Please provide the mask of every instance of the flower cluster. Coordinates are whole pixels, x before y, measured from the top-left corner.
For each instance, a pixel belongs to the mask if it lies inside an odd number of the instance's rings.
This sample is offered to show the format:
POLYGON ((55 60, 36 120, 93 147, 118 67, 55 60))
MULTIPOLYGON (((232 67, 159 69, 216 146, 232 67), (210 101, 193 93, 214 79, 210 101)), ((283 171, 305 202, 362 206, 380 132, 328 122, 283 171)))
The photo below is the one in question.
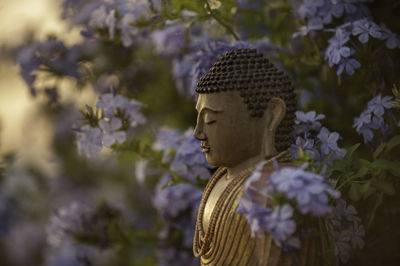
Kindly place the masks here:
POLYGON ((364 139, 364 143, 371 142, 374 136, 373 130, 380 130, 383 134, 390 129, 389 125, 385 123, 384 116, 394 106, 391 102, 392 96, 387 96, 383 97, 379 94, 368 102, 368 108, 362 112, 359 117, 354 118, 354 122, 353 127, 356 128, 357 133, 361 135, 362 134, 364 139))
POLYGON ((182 52, 183 49, 186 45, 185 35, 186 27, 184 24, 171 21, 168 26, 162 29, 154 31, 151 35, 151 38, 155 46, 157 52, 164 55, 169 55, 173 56, 178 55, 182 52))
POLYGON ((238 0, 236 1, 238 8, 245 10, 252 10, 262 8, 264 0, 238 0))
POLYGON ((132 99, 129 99, 121 95, 117 95, 114 93, 108 93, 100 96, 96 104, 97 109, 102 111, 102 118, 98 123, 100 127, 92 127, 86 124, 75 129, 77 137, 78 150, 80 154, 84 154, 88 157, 93 157, 101 151, 104 145, 106 147, 110 147, 115 143, 123 143, 127 138, 126 134, 122 129, 123 125, 120 117, 115 117, 118 111, 122 112, 129 121, 130 128, 133 128, 146 122, 146 119, 140 111, 140 110, 144 105, 132 99))
POLYGON ((307 25, 303 27, 302 31, 306 33, 315 30, 321 30, 328 25, 332 23, 333 18, 343 18, 344 21, 355 20, 369 15, 369 11, 365 4, 366 2, 370 2, 372 0, 349 0, 351 1, 343 0, 293 0, 292 5, 294 13, 297 17, 306 21, 307 25))
POLYGON ((370 12, 366 4, 372 0, 300 0, 291 2, 296 16, 306 21, 307 25, 300 28, 300 34, 306 35, 311 31, 318 31, 322 30, 335 32, 334 36, 329 39, 329 44, 324 53, 325 59, 327 60, 330 67, 337 67, 336 71, 339 76, 345 71, 349 75, 353 75, 356 69, 360 68, 361 64, 357 60, 352 57, 355 53, 354 44, 350 42, 350 36, 356 36, 361 43, 366 44, 370 39, 370 37, 380 40, 385 40, 388 49, 400 48, 400 37, 384 26, 380 26, 371 20, 370 12), (342 24, 336 27, 332 28, 333 18, 341 19, 342 24))
POLYGON ((46 230, 47 236, 47 242, 51 250, 47 259, 46 265, 60 265, 62 261, 63 264, 80 265, 84 265, 84 261, 90 261, 97 251, 88 245, 77 243, 74 238, 74 234, 81 232, 87 231, 90 226, 92 226, 92 212, 88 207, 78 203, 79 202, 72 202, 69 206, 59 209, 52 218, 46 230))
POLYGON ((200 178, 206 180, 210 178, 209 166, 205 159, 204 155, 201 151, 200 142, 193 137, 193 129, 189 128, 186 132, 182 133, 177 130, 162 127, 157 136, 157 139, 153 146, 154 149, 163 151, 164 155, 163 159, 165 163, 170 163, 171 170, 184 178, 188 179, 191 183, 197 183, 196 178, 200 178), (171 151, 176 151, 172 159, 171 155, 171 151))
POLYGON ((324 162, 330 164, 337 159, 343 158, 345 154, 345 150, 340 148, 337 144, 340 136, 337 132, 331 132, 325 127, 323 127, 319 121, 325 118, 325 116, 321 114, 317 115, 315 111, 312 111, 305 113, 301 111, 297 111, 295 125, 293 133, 296 139, 295 143, 290 146, 289 150, 291 153, 293 158, 298 159, 300 149, 311 158, 310 159, 315 161, 316 164, 320 164, 324 162))
POLYGON ((202 195, 202 191, 192 185, 185 183, 181 183, 169 186, 167 186, 168 182, 172 179, 170 175, 166 174, 159 182, 156 187, 155 195, 153 199, 153 204, 154 206, 162 216, 165 221, 165 228, 160 234, 160 238, 163 239, 167 237, 170 227, 178 229, 183 233, 183 246, 188 247, 192 246, 197 211, 202 195))
POLYGON ((294 168, 288 167, 276 169, 271 175, 267 176, 263 171, 265 166, 265 162, 261 162, 251 177, 249 177, 244 186, 244 197, 240 198, 238 212, 245 215, 251 228, 252 234, 256 233, 261 234, 262 230, 272 235, 277 244, 285 250, 300 247, 300 240, 296 233, 296 223, 294 220, 294 213, 297 212, 302 215, 309 215, 317 217, 322 217, 330 213, 333 210, 329 204, 329 199, 337 199, 340 195, 324 178, 314 173, 305 171, 303 168, 294 168))
POLYGON ((351 47, 349 47, 350 36, 350 32, 347 31, 346 27, 338 27, 333 38, 329 39, 329 44, 325 52, 325 60, 326 58, 330 67, 337 65, 337 73, 338 75, 342 74, 344 70, 350 75, 354 74, 356 69, 357 69, 361 66, 359 62, 355 59, 350 57, 354 54, 354 49, 351 47))
POLYGON ((106 118, 111 119, 115 117, 115 114, 117 110, 123 111, 129 120, 131 127, 136 127, 137 125, 145 123, 146 119, 140 111, 144 106, 143 104, 133 99, 129 99, 121 95, 113 93, 107 93, 100 96, 96 104, 96 107, 103 112, 103 117, 106 118))
POLYGON ((342 263, 346 263, 351 256, 353 251, 358 248, 360 249, 364 247, 364 243, 363 238, 365 235, 365 230, 362 224, 360 219, 357 215, 357 211, 354 207, 350 205, 346 206, 346 202, 342 199, 338 199, 329 218, 325 222, 326 226, 334 241, 335 255, 339 258, 342 263))
POLYGON ((11 219, 14 215, 12 206, 8 200, 0 193, 0 235, 8 233, 11 219))
MULTIPOLYGON (((114 40, 117 35, 123 46, 128 47, 142 37, 147 35, 147 31, 139 26, 145 21, 150 21, 154 15, 155 7, 153 1, 144 1, 140 0, 130 1, 115 0, 109 1, 95 1, 83 4, 75 1, 68 0, 64 2, 64 6, 69 8, 64 13, 64 18, 68 19, 72 24, 84 26, 82 33, 85 37, 104 37, 105 39, 114 40)), ((154 1, 157 7, 161 7, 159 1, 154 1)))
POLYGON ((79 60, 85 52, 85 50, 82 46, 78 44, 68 48, 64 44, 63 42, 59 41, 54 38, 51 38, 46 41, 35 43, 24 48, 19 54, 17 59, 20 66, 20 72, 22 77, 30 89, 30 92, 34 97, 37 93, 37 89, 35 83, 39 71, 45 71, 53 73, 55 75, 62 75, 74 78, 80 82, 82 82, 85 74, 85 69, 79 64, 79 60))

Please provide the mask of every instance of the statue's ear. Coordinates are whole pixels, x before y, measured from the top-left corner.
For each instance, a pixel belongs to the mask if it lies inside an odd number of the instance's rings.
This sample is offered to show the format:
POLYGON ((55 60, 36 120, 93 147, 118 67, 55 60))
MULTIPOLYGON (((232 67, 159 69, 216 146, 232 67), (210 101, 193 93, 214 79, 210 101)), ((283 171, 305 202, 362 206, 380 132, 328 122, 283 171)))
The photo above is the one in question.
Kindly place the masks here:
POLYGON ((280 98, 274 97, 269 101, 266 112, 268 115, 268 122, 267 120, 268 126, 268 131, 275 131, 279 125, 285 115, 286 111, 286 105, 284 101, 280 98))

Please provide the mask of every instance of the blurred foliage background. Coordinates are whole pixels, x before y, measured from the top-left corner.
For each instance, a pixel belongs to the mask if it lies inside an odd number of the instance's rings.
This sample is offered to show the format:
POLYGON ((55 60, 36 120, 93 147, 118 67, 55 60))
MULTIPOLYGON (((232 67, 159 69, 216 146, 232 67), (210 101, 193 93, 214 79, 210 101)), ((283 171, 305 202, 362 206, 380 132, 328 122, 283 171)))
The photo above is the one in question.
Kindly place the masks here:
MULTIPOLYGON (((208 165, 192 132, 196 120, 194 87, 199 79, 219 56, 234 48, 253 48, 265 54, 274 64, 289 73, 298 97, 298 109, 326 115, 321 124, 341 135, 339 139, 331 141, 347 150, 347 155, 329 166, 327 170, 334 185, 348 202, 355 206, 365 229, 364 248, 350 251, 346 260, 337 262, 348 265, 398 265, 400 247, 399 168, 400 46, 399 0, 226 0, 116 0, 82 1, 76 0, 42 1, 2 0, 0 4, 0 102, 0 265, 198 265, 191 252, 195 217, 203 187, 215 169, 208 165)), ((303 140, 294 138, 293 149, 313 152, 321 147, 305 145, 306 135, 303 140)), ((346 249, 350 240, 343 239, 336 245, 346 249)), ((318 164, 318 159, 305 156, 303 160, 318 164)))

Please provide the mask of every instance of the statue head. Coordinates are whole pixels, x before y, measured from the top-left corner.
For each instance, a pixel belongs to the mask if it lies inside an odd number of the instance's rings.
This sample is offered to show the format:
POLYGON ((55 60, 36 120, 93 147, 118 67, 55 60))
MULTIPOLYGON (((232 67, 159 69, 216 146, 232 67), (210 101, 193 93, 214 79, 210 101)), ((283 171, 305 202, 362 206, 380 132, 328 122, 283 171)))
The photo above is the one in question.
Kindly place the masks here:
POLYGON ((251 158, 263 158, 275 155, 278 151, 283 151, 289 147, 292 139, 291 134, 294 122, 294 115, 296 103, 294 90, 288 77, 285 73, 279 70, 261 54, 251 49, 239 49, 228 52, 214 63, 209 72, 201 78, 197 85, 196 91, 199 95, 196 106, 198 113, 197 123, 194 136, 201 141, 203 151, 209 164, 216 166, 233 167, 251 158))

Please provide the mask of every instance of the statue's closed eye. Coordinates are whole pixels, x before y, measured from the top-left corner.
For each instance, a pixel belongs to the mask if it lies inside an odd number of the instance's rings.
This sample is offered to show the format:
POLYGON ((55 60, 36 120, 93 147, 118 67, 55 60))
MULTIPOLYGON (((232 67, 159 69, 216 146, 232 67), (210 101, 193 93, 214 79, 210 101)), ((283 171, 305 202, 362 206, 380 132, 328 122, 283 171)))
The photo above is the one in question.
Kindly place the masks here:
POLYGON ((204 122, 208 125, 213 124, 217 121, 215 120, 208 120, 210 121, 206 121, 204 122))

